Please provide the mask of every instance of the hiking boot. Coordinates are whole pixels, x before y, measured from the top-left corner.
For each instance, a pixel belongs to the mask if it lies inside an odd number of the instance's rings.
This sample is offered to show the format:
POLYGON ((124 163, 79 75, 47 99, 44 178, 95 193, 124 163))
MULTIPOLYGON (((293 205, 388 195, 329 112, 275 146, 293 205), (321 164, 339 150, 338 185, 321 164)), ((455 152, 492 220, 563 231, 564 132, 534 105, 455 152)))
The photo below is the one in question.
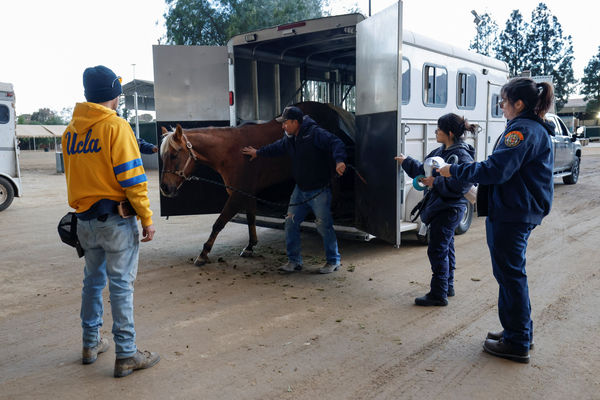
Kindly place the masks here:
POLYGON ((302 265, 297 263, 293 261, 288 261, 287 263, 278 268, 278 270, 283 272, 290 273, 303 270, 302 269, 302 265))
POLYGON ((415 304, 421 306, 447 306, 448 302, 446 298, 441 298, 431 295, 431 293, 427 293, 427 294, 421 297, 415 298, 415 304))
POLYGON ((503 358, 508 359, 512 361, 523 363, 529 363, 530 359, 529 352, 528 350, 520 350, 501 339, 500 340, 486 339, 483 345, 484 351, 494 356, 503 358))
MULTIPOLYGON (((488 332, 487 337, 487 339, 499 340, 503 338, 503 335, 504 331, 500 331, 496 332, 488 332)), ((533 339, 531 339, 529 347, 530 351, 534 349, 534 343, 533 339)))
POLYGON ((115 363, 114 372, 114 377, 124 377, 131 374, 136 370, 149 368, 155 365, 160 360, 160 356, 156 353, 147 351, 141 351, 139 350, 131 357, 120 359, 116 359, 115 363))
POLYGON ((454 287, 448 287, 447 293, 447 297, 451 297, 455 296, 455 292, 454 287))
POLYGON ((83 347, 82 352, 82 364, 90 364, 94 363, 97 359, 98 354, 102 353, 108 350, 109 346, 109 340, 101 338, 94 347, 83 347))
POLYGON ((332 264, 326 263, 324 266, 319 269, 319 273, 322 274, 328 274, 337 271, 341 265, 340 263, 334 264, 332 264))

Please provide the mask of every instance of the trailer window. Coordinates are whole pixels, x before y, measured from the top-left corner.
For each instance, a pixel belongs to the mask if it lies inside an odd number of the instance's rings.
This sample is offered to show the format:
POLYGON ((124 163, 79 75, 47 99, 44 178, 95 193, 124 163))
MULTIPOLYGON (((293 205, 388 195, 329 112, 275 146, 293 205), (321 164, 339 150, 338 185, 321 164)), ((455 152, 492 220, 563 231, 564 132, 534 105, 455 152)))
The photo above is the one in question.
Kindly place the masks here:
POLYGON ((442 107, 447 104, 447 69, 441 66, 429 65, 424 65, 424 86, 423 90, 424 94, 424 102, 426 106, 442 107))
POLYGON ((342 92, 343 96, 342 101, 342 108, 349 112, 354 113, 356 110, 356 89, 354 85, 342 85, 342 92))
POLYGON ((457 78, 457 107, 460 109, 474 109, 476 104, 476 78, 475 74, 463 72, 459 72, 457 78))
POLYGON ((408 59, 402 57, 402 104, 408 104, 410 99, 410 63, 408 59))
POLYGON ((500 96, 498 94, 494 94, 492 95, 491 108, 491 116, 495 118, 500 118, 504 115, 501 109, 499 104, 500 100, 500 96))
POLYGON ((304 83, 302 94, 302 101, 312 101, 324 103, 328 103, 330 101, 329 90, 329 86, 327 82, 323 81, 315 81, 309 80, 304 83))
POLYGON ((4 105, 0 105, 0 124, 6 124, 9 122, 10 118, 9 109, 8 107, 4 105))

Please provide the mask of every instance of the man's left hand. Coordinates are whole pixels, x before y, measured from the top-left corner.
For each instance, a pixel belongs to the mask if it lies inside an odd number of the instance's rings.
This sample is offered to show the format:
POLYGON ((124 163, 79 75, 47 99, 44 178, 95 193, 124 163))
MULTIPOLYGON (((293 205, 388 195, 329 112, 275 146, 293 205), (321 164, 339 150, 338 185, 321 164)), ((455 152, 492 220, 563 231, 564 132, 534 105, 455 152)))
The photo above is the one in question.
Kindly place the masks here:
POLYGON ((336 171, 339 176, 341 176, 344 174, 346 167, 345 163, 343 162, 338 162, 336 165, 336 171))

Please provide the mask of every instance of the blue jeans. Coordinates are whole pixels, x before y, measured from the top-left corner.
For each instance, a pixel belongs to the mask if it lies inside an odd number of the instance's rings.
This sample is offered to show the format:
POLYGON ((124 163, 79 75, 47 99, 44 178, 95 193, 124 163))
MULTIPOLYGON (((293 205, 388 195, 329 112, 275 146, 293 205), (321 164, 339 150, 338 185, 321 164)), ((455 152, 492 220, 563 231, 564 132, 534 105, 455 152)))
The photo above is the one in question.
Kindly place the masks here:
POLYGON ((331 192, 329 188, 310 191, 301 191, 296 184, 290 199, 290 203, 299 203, 309 198, 322 191, 318 196, 311 200, 300 205, 288 207, 288 210, 285 222, 286 242, 287 254, 289 260, 302 265, 300 237, 300 225, 304 220, 311 209, 316 217, 315 221, 317 230, 322 237, 325 250, 327 263, 334 265, 339 264, 341 259, 338 249, 337 241, 333 225, 333 220, 330 209, 331 205, 331 192))
POLYGON ((464 214, 464 209, 459 209, 452 208, 441 211, 434 216, 430 223, 430 236, 427 253, 430 261, 432 272, 432 277, 430 285, 431 289, 431 294, 439 298, 446 298, 449 287, 454 287, 455 254, 454 245, 454 232, 461 220, 464 214))
POLYGON ((486 220, 486 227, 487 241, 491 256, 493 273, 499 285, 498 310, 500 321, 504 329, 504 341, 522 350, 528 350, 533 336, 533 324, 531 318, 531 310, 526 269, 526 250, 529 236, 536 225, 527 223, 506 223, 490 221, 489 216, 486 220))
POLYGON ((105 222, 94 219, 87 221, 78 220, 77 230, 79 240, 85 252, 85 265, 82 295, 81 316, 83 332, 83 347, 92 347, 96 345, 100 337, 99 330, 103 323, 103 302, 102 293, 108 278, 113 322, 112 331, 115 343, 117 358, 125 358, 133 356, 136 352, 133 306, 134 281, 136 277, 138 267, 139 245, 139 235, 136 221, 134 217, 125 219, 116 214, 110 214, 105 222))

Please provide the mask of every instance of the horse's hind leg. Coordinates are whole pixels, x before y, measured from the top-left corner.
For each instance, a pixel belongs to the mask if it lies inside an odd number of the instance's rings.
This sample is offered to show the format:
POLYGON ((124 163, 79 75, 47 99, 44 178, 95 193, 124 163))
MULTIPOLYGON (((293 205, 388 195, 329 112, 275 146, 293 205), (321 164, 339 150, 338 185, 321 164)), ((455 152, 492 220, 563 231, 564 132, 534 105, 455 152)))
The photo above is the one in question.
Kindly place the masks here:
POLYGON ((221 213, 213 225, 209 239, 204 243, 202 251, 193 262, 197 266, 201 266, 210 262, 208 254, 211 250, 218 235, 227 223, 241 208, 238 201, 236 201, 235 194, 229 197, 221 213))
POLYGON ((247 221, 249 233, 249 242, 246 248, 243 249, 240 255, 242 257, 249 257, 253 256, 253 248, 258 242, 257 238, 256 227, 256 201, 252 199, 249 203, 246 209, 247 221))

